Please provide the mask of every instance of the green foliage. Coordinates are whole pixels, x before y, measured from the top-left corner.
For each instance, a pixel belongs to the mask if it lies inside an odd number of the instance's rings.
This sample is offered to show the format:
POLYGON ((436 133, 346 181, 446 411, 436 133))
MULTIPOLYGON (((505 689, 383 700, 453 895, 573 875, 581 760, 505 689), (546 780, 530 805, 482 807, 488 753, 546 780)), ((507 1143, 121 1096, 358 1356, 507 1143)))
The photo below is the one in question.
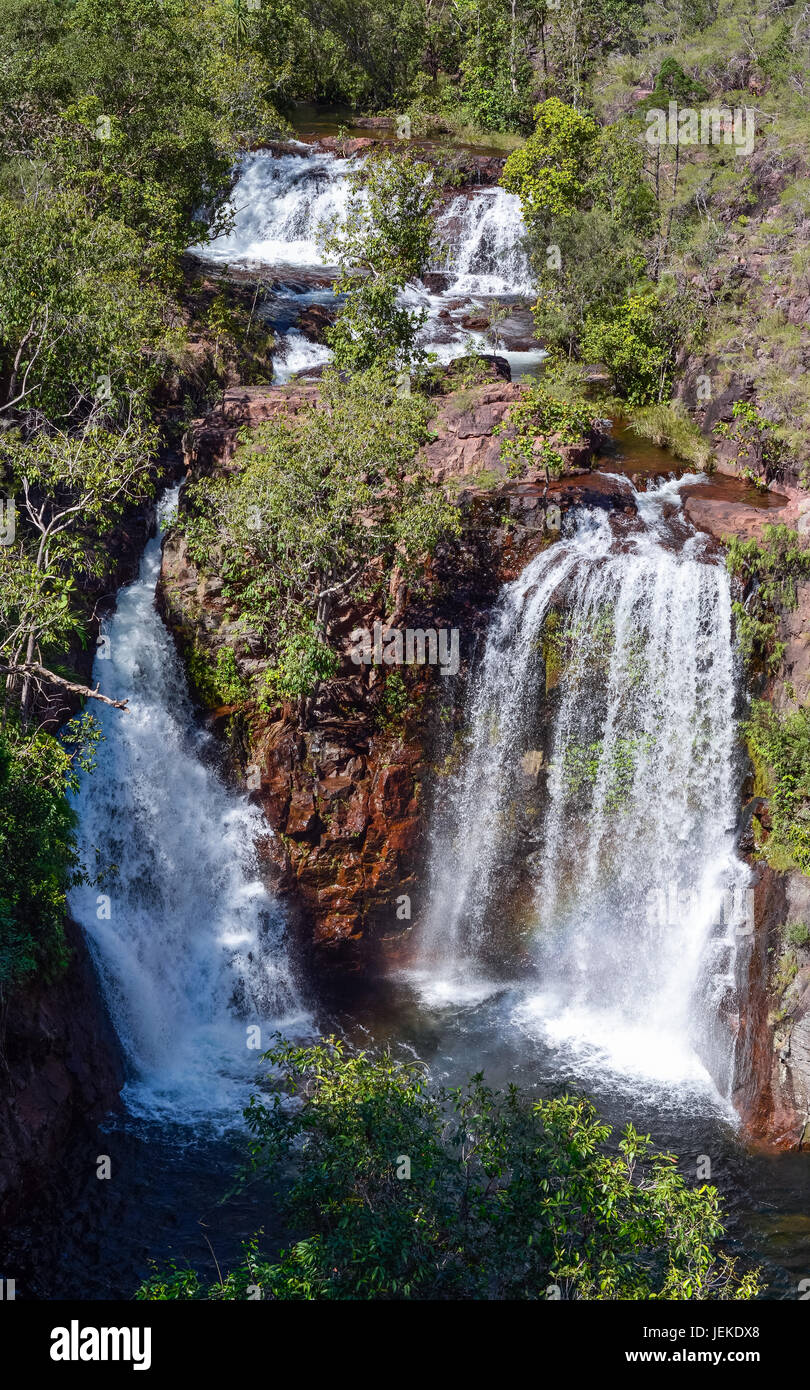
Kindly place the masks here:
POLYGON ((645 149, 638 130, 625 118, 602 128, 592 117, 552 97, 536 109, 537 127, 525 144, 508 158, 502 179, 503 186, 520 196, 528 233, 528 248, 540 289, 534 312, 538 332, 549 342, 580 354, 589 352, 581 340, 587 317, 593 322, 604 319, 622 303, 647 272, 649 259, 645 245, 658 223, 657 201, 645 173, 645 149))
POLYGON ((338 655, 329 645, 315 619, 302 614, 295 614, 287 621, 280 624, 276 642, 275 664, 265 673, 259 702, 262 709, 269 711, 286 701, 295 701, 310 694, 321 683, 336 675, 340 665, 338 655))
POLYGON ((256 1240, 247 1246, 243 1263, 210 1289, 188 1270, 158 1272, 138 1289, 138 1299, 243 1298, 249 1284, 259 1285, 264 1299, 306 1300, 517 1299, 750 1299, 758 1292, 757 1273, 738 1274, 734 1261, 716 1249, 723 1236, 719 1194, 712 1187, 687 1188, 672 1155, 659 1153, 629 1124, 617 1142, 588 1101, 567 1096, 535 1102, 514 1086, 494 1092, 479 1073, 458 1090, 433 1087, 422 1063, 347 1051, 333 1038, 315 1047, 299 1047, 281 1042, 267 1055, 277 1093, 270 1101, 255 1096, 245 1114, 252 1136, 252 1176, 285 1177, 283 1208, 297 1239, 272 1263, 260 1259, 256 1240))
POLYGON ((409 690, 402 673, 397 671, 389 671, 386 676, 376 719, 377 726, 383 730, 389 732, 401 727, 411 704, 409 690))
POLYGON ((594 120, 554 97, 537 106, 535 113, 536 129, 526 142, 507 159, 501 182, 506 191, 519 195, 528 225, 553 218, 567 218, 581 205, 586 193, 586 177, 592 163, 594 149, 598 142, 599 128, 594 120))
POLYGON ((42 4, 6 3, 0 9, 0 25, 7 59, 0 73, 0 99, 7 112, 2 131, 5 156, 29 161, 26 182, 32 190, 59 188, 97 215, 109 217, 137 231, 150 251, 180 251, 205 230, 203 212, 225 193, 230 160, 224 112, 220 105, 223 30, 220 5, 191 6, 184 0, 126 0, 112 8, 100 0, 79 0, 67 7, 58 0, 43 0, 42 4))
POLYGON ((120 432, 111 432, 91 413, 80 435, 41 430, 23 441, 15 430, 7 433, 0 445, 0 466, 14 492, 22 498, 15 541, 0 548, 0 672, 7 676, 7 694, 19 700, 24 718, 30 714, 33 679, 42 676, 43 651, 62 648, 73 638, 84 639, 85 623, 78 581, 84 575, 102 575, 107 561, 101 541, 118 521, 127 505, 151 494, 150 470, 154 433, 137 418, 120 432))
MULTIPOLYGON (((609 812, 619 812, 631 795, 639 758, 648 755, 650 750, 650 737, 645 735, 618 735, 612 747, 611 760, 606 775, 605 806, 609 812)), ((563 758, 563 771, 568 792, 573 798, 584 788, 594 785, 602 769, 604 753, 604 741, 599 739, 585 745, 569 740, 565 746, 563 758)))
POLYGON ((693 465, 696 469, 709 471, 713 465, 712 447, 703 437, 699 428, 678 402, 636 408, 631 412, 630 427, 637 436, 650 441, 658 447, 668 449, 675 457, 693 465))
POLYGON ((558 395, 553 386, 538 378, 523 389, 519 402, 510 407, 507 421, 499 429, 501 436, 501 456, 508 464, 509 476, 522 477, 529 468, 543 468, 547 481, 563 472, 564 461, 561 446, 578 443, 590 434, 595 425, 594 410, 584 400, 558 395))
POLYGON ((74 884, 85 880, 78 858, 75 834, 75 816, 66 794, 76 789, 79 769, 93 767, 93 751, 99 736, 98 727, 86 716, 68 723, 60 742, 44 732, 27 734, 11 719, 0 733, 0 997, 37 971, 55 974, 67 963, 64 928, 67 890, 74 884))
POLYGON ((734 447, 733 461, 739 472, 756 485, 764 488, 779 475, 783 463, 784 447, 771 422, 765 419, 753 402, 737 400, 732 407, 732 422, 718 422, 713 429, 717 437, 731 441, 734 447))
POLYGON ((702 82, 684 72, 680 63, 674 57, 670 56, 665 58, 661 64, 652 93, 645 101, 645 107, 667 107, 669 102, 674 100, 681 105, 688 106, 693 105, 708 98, 709 94, 708 90, 702 82))
POLYGON ((754 703, 751 716, 743 729, 753 757, 767 766, 770 780, 769 801, 773 828, 768 842, 768 853, 780 848, 787 851, 793 863, 806 874, 810 874, 810 710, 802 708, 785 715, 780 714, 764 701, 754 703))
POLYGON ((810 947, 810 928, 805 922, 792 922, 785 924, 783 931, 785 940, 789 945, 801 949, 805 949, 810 947))
POLYGON ((338 229, 324 229, 322 245, 326 257, 340 265, 341 273, 335 291, 348 297, 333 325, 325 332, 337 367, 359 371, 381 363, 391 369, 404 369, 423 356, 415 348, 415 340, 427 314, 410 310, 399 303, 399 293, 409 281, 422 275, 429 263, 434 232, 433 213, 438 193, 430 166, 406 157, 386 154, 368 158, 364 167, 349 177, 353 203, 338 229))
POLYGON ((414 576, 441 536, 458 533, 458 514, 415 457, 425 439, 432 406, 421 394, 400 395, 390 376, 380 367, 341 380, 336 373, 326 374, 318 403, 247 433, 235 457, 236 475, 225 480, 204 480, 188 488, 189 511, 183 522, 193 555, 203 566, 215 547, 225 584, 223 592, 241 622, 262 637, 272 658, 263 697, 303 695, 336 670, 327 634, 332 609, 352 594, 384 584, 394 565, 414 576))
POLYGON ((225 646, 219 648, 213 661, 209 653, 195 644, 186 655, 186 663, 191 683, 197 696, 204 705, 212 709, 230 705, 237 705, 251 699, 251 688, 249 683, 240 676, 233 647, 225 646))
POLYGON ((32 424, 44 419, 64 427, 102 407, 108 420, 128 413, 130 400, 143 398, 144 388, 156 381, 157 357, 146 363, 145 349, 157 353, 164 331, 161 319, 165 296, 151 279, 143 247, 126 227, 102 214, 94 217, 84 204, 62 194, 52 199, 18 205, 7 199, 0 202, 0 377, 6 384, 6 410, 17 401, 17 414, 32 424))
POLYGON ((810 548, 794 529, 781 524, 768 524, 763 529, 762 539, 741 540, 735 536, 726 540, 726 562, 730 572, 741 581, 747 591, 744 602, 733 602, 738 643, 746 662, 763 664, 770 672, 777 668, 784 651, 784 645, 777 637, 781 612, 794 610, 797 602, 797 581, 810 577, 810 548))
POLYGON ((597 309, 586 315, 580 341, 580 351, 585 359, 604 363, 611 373, 616 389, 635 407, 662 401, 671 386, 676 353, 683 337, 682 315, 679 311, 677 294, 667 294, 651 285, 628 295, 622 302, 607 309, 597 309))

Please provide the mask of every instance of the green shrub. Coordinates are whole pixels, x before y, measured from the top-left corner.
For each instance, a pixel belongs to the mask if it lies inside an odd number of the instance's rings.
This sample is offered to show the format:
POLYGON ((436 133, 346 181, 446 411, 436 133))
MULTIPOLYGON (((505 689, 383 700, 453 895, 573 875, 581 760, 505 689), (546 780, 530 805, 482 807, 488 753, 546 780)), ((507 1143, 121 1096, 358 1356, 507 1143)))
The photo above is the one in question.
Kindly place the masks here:
POLYGON ((785 924, 783 931, 784 938, 790 945, 800 949, 810 946, 810 928, 805 922, 794 922, 785 924))
POLYGON ((586 317, 581 335, 580 352, 585 360, 603 362, 611 373, 616 390, 632 405, 645 405, 659 401, 670 385, 674 361, 674 353, 664 326, 657 294, 651 287, 631 294, 620 304, 592 310, 586 317))
POLYGON ((717 1249, 724 1234, 719 1195, 712 1187, 687 1188, 673 1155, 660 1153, 629 1124, 617 1140, 588 1101, 567 1096, 537 1101, 513 1086, 493 1092, 478 1073, 464 1087, 447 1091, 433 1086, 422 1063, 347 1051, 335 1038, 309 1048, 280 1042, 268 1055, 277 1094, 270 1100, 254 1098, 245 1114, 252 1136, 252 1166, 244 1181, 287 1174, 282 1207, 297 1238, 273 1264, 259 1256, 258 1239, 246 1243, 243 1262, 208 1288, 193 1271, 173 1266, 143 1282, 138 1299, 239 1299, 252 1287, 270 1300, 565 1299, 750 1299, 759 1290, 757 1273, 738 1273, 734 1261, 717 1249))
POLYGON ((810 875, 810 709, 803 708, 782 716, 764 701, 757 701, 744 730, 752 755, 766 765, 769 771, 770 791, 769 800, 773 828, 767 844, 769 854, 775 849, 782 848, 788 852, 793 863, 805 873, 810 875))
POLYGON ((744 602, 735 601, 733 605, 739 644, 746 662, 761 663, 769 670, 775 670, 784 652, 784 645, 777 637, 781 612, 795 609, 797 601, 797 581, 810 577, 810 549, 796 531, 782 524, 767 524, 763 529, 762 539, 741 540, 736 537, 726 539, 727 550, 726 561, 729 571, 743 582, 750 591, 744 602))
POLYGON ((67 892, 71 886, 86 879, 79 862, 75 831, 76 817, 66 794, 77 787, 78 767, 92 767, 92 751, 99 736, 97 727, 87 717, 69 722, 60 741, 43 732, 25 734, 9 721, 0 737, 0 996, 40 970, 49 975, 60 972, 67 960, 64 930, 67 892))
POLYGON ((507 463, 510 477, 521 477, 529 467, 543 467, 547 481, 562 474, 564 457, 560 450, 562 445, 578 443, 587 438, 595 425, 594 409, 583 400, 560 395, 543 380, 537 379, 524 388, 519 401, 510 408, 507 421, 495 430, 501 437, 501 456, 507 463))

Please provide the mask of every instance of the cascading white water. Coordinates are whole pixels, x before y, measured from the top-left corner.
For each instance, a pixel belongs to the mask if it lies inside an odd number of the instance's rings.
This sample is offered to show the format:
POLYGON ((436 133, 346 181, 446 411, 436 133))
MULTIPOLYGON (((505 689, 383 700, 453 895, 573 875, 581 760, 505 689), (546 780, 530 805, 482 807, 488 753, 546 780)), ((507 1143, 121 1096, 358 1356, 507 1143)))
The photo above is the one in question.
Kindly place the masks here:
MULTIPOLYGON (((180 660, 153 602, 162 553, 158 536, 146 546, 137 581, 119 593, 116 611, 105 627, 93 675, 104 695, 130 700, 126 713, 99 705, 94 711, 104 731, 95 771, 83 779, 77 801, 80 846, 86 866, 117 867, 109 882, 78 888, 71 894, 71 909, 88 940, 131 1075, 125 1092, 132 1112, 177 1121, 235 1121, 255 1071, 257 1051, 248 1049, 247 1025, 263 1025, 265 1038, 282 1021, 287 1029, 303 1020, 284 943, 284 921, 277 905, 260 882, 256 862, 255 838, 268 830, 259 810, 225 786, 205 758, 211 741, 195 724, 180 660)), ((163 522, 176 504, 176 490, 165 497, 158 511, 163 522)))
MULTIPOLYGON (((234 219, 232 230, 194 251, 210 261, 316 270, 329 270, 318 244, 321 227, 331 230, 343 219, 350 202, 348 174, 362 166, 363 158, 343 159, 329 153, 275 155, 261 152, 243 157, 229 207, 234 219)), ((443 248, 442 258, 435 267, 451 276, 447 294, 532 294, 533 284, 523 246, 525 231, 519 198, 498 187, 477 189, 452 199, 437 218, 437 241, 443 248)))
POLYGON ((478 189, 467 195, 459 195, 444 209, 437 222, 437 239, 446 246, 446 259, 440 267, 450 275, 449 295, 460 295, 468 293, 482 295, 514 294, 531 296, 535 289, 524 247, 525 227, 519 198, 499 187, 478 189))
MULTIPOLYGON (((350 205, 349 173, 362 166, 363 158, 343 159, 329 153, 312 153, 302 144, 302 155, 257 153, 243 157, 230 202, 233 219, 232 231, 192 250, 202 259, 219 264, 232 263, 248 267, 324 274, 335 270, 325 262, 318 241, 322 228, 335 229, 350 205)), ((456 196, 441 210, 436 223, 437 258, 433 270, 447 277, 443 293, 429 292, 421 282, 409 285, 402 293, 402 303, 428 315, 418 343, 445 364, 465 353, 471 344, 477 351, 492 352, 492 343, 480 332, 466 330, 458 318, 471 298, 532 296, 534 288, 524 245, 525 230, 519 198, 498 187, 483 187, 456 196), (454 306, 449 316, 441 313, 448 304, 454 306)), ((309 343, 277 309, 303 296, 279 294, 270 315, 276 327, 279 344, 274 360, 274 380, 280 383, 330 360, 331 352, 321 344, 309 343)), ((516 375, 535 370, 546 353, 539 348, 514 351, 501 349, 516 375)))
POLYGON ((289 266, 307 269, 326 269, 318 244, 319 229, 322 223, 331 229, 345 214, 350 197, 347 176, 358 162, 328 154, 311 154, 302 145, 302 155, 276 155, 261 152, 245 155, 240 162, 238 176, 229 204, 234 223, 230 232, 194 250, 205 259, 220 262, 236 262, 247 265, 289 266))
POLYGON ((534 982, 516 1010, 517 1022, 606 1069, 682 1080, 710 1072, 722 1093, 729 1087, 730 1033, 718 1020, 730 1011, 735 933, 746 929, 743 891, 749 872, 735 855, 735 671, 728 578, 723 565, 707 553, 705 538, 690 533, 677 506, 679 483, 668 483, 655 492, 637 495, 638 520, 629 531, 602 513, 585 514, 575 534, 545 549, 503 593, 469 694, 467 749, 438 822, 430 875, 431 897, 422 937, 422 953, 464 992, 498 953, 504 863, 528 838, 533 900, 525 909, 534 982), (542 811, 536 826, 520 809, 536 779, 542 811), (553 724, 542 764, 536 750, 549 714, 553 724), (547 671, 543 653, 556 664, 545 717, 547 671))

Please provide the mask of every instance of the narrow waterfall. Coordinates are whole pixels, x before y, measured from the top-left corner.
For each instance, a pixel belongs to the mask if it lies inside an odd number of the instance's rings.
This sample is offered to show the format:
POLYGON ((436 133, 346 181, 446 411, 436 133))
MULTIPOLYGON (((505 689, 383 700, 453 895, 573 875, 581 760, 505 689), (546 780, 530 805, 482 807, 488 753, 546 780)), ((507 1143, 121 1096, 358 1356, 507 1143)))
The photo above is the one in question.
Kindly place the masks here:
MULTIPOLYGON (((181 1121, 235 1119, 254 1071, 257 1051, 248 1049, 247 1025, 266 1025, 266 1037, 281 1018, 288 1029, 301 1014, 285 949, 283 916, 257 876, 255 838, 268 831, 259 810, 224 785, 208 761, 210 739, 196 727, 179 657, 153 602, 162 553, 159 535, 146 546, 138 580, 119 594, 116 612, 105 626, 93 675, 105 695, 130 699, 127 713, 103 706, 93 709, 103 729, 96 770, 82 781, 76 808, 80 819, 80 846, 85 864, 116 867, 108 881, 74 890, 70 908, 87 935, 129 1069, 128 1104, 133 1113, 181 1121)), ((158 511, 162 523, 176 506, 177 489, 166 495, 158 511)))
POLYGON ((453 295, 470 294, 486 295, 515 294, 531 296, 535 289, 524 247, 525 228, 519 198, 499 187, 485 188, 454 198, 440 214, 437 225, 438 240, 446 246, 446 259, 442 267, 450 277, 448 293, 453 295))
POLYGON ((724 567, 686 523, 678 503, 678 482, 635 497, 639 513, 631 524, 597 511, 584 514, 574 534, 544 549, 502 594, 469 692, 465 749, 438 813, 421 954, 462 990, 514 950, 504 920, 511 874, 528 880, 519 929, 521 970, 531 981, 519 1010, 522 1023, 534 1025, 553 1043, 573 1047, 605 1067, 680 1080, 707 1069, 723 1094, 729 1086, 734 942, 745 926, 747 869, 736 857, 735 664, 728 579, 724 567))

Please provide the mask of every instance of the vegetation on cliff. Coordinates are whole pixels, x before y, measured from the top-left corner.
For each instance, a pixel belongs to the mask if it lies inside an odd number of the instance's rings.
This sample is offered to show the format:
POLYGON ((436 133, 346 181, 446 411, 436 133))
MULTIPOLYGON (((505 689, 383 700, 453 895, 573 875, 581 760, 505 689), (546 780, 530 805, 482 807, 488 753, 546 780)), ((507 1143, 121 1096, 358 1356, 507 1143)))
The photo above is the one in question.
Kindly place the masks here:
MULTIPOLYGON (((66 889, 78 871, 68 796, 78 767, 70 732, 57 741, 55 731, 83 696, 97 697, 74 666, 93 638, 96 602, 111 576, 110 540, 125 513, 153 492, 158 394, 187 351, 180 262, 188 244, 207 234, 228 191, 233 158, 240 143, 274 133, 284 124, 269 98, 275 83, 243 49, 230 3, 190 6, 183 0, 130 0, 112 9, 96 0, 1 1, 0 8, 0 413, 0 671, 4 681, 1 787, 4 875, 0 898, 0 971, 7 986, 39 966, 55 967, 63 955, 61 928, 66 889)), ((81 742, 93 733, 85 718, 81 742)))
POLYGON ((764 526, 762 540, 729 538, 726 553, 727 566, 744 588, 744 598, 733 603, 738 642, 744 659, 755 668, 759 666, 772 673, 777 669, 784 653, 784 644, 778 637, 780 618, 783 613, 795 609, 797 601, 797 583, 810 577, 810 548, 796 530, 782 524, 764 526))
POLYGON ((329 638, 330 615, 341 602, 388 588, 395 567, 403 579, 417 574, 440 537, 458 533, 458 514, 415 457, 426 437, 432 406, 420 393, 400 394, 390 373, 380 366, 342 378, 336 373, 327 373, 319 400, 290 417, 280 417, 247 433, 234 459, 235 474, 223 479, 203 479, 188 488, 188 508, 182 520, 192 558, 203 567, 210 565, 214 554, 225 583, 223 592, 232 610, 236 635, 252 633, 269 659, 261 691, 266 702, 293 700, 310 695, 317 684, 337 670, 337 657, 329 638))

